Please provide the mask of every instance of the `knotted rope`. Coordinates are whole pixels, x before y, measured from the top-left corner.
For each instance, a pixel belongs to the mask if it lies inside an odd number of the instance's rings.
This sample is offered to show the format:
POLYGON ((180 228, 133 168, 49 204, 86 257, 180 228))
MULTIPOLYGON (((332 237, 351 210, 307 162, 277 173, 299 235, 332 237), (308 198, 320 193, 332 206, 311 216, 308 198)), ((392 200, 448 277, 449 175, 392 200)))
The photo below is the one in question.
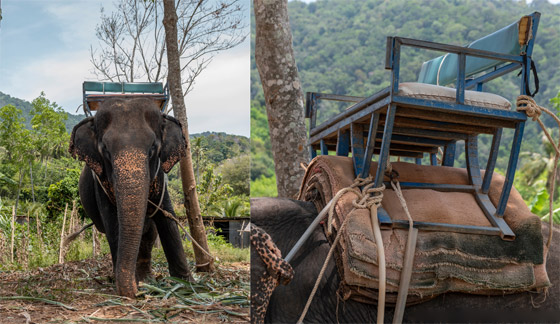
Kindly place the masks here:
MULTIPOLYGON (((352 203, 354 209, 369 209, 374 230, 374 234, 378 249, 378 260, 380 276, 379 280, 379 284, 378 323, 383 323, 385 288, 385 263, 384 250, 377 218, 377 209, 381 204, 385 187, 384 185, 374 188, 371 175, 364 179, 359 177, 355 179, 352 185, 337 192, 331 201, 331 205, 328 216, 328 233, 332 233, 332 217, 334 213, 334 207, 340 198, 346 193, 351 192, 355 193, 358 197, 352 203), (363 187, 361 190, 357 187, 363 187)), ((303 311, 297 323, 302 323, 308 310, 329 262, 345 228, 351 218, 348 215, 341 225, 326 258, 310 295, 303 311)))
POLYGON ((549 110, 537 104, 532 97, 525 95, 519 95, 516 103, 517 111, 525 111, 526 115, 532 118, 532 120, 538 122, 545 135, 552 145, 555 151, 555 155, 553 164, 552 177, 549 190, 550 193, 549 198, 549 223, 550 227, 548 239, 546 246, 547 250, 549 248, 552 241, 553 231, 553 203, 557 171, 557 167, 560 155, 560 138, 557 144, 553 139, 551 135, 548 131, 543 123, 540 119, 542 112, 544 112, 552 117, 558 125, 559 133, 560 131, 560 118, 549 110))

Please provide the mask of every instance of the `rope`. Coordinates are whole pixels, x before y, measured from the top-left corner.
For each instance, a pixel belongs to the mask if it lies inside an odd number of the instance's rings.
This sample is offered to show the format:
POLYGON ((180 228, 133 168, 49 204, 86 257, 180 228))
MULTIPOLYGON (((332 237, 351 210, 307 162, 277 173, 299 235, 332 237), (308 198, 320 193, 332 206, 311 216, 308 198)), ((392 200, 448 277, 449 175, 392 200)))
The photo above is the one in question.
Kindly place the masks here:
POLYGON ((546 246, 548 250, 552 242, 553 230, 553 203, 557 171, 557 167, 560 155, 560 138, 557 144, 553 139, 551 135, 548 131, 543 123, 540 119, 542 112, 544 112, 552 117, 557 122, 559 131, 560 131, 560 118, 544 107, 537 105, 532 97, 525 95, 519 95, 516 103, 517 107, 517 111, 525 111, 526 115, 532 118, 533 121, 537 121, 543 131, 555 150, 555 155, 553 164, 552 177, 549 190, 550 193, 549 198, 549 224, 550 226, 548 240, 546 246))
MULTIPOLYGON (((381 201, 383 196, 384 185, 377 188, 373 188, 372 176, 365 178, 356 178, 351 186, 342 189, 332 198, 328 218, 328 233, 330 234, 332 230, 332 218, 334 211, 334 207, 339 199, 347 192, 354 192, 358 197, 352 203, 354 209, 370 209, 374 231, 376 226, 379 229, 377 218, 377 207, 381 205, 381 201), (356 188, 364 186, 361 191, 356 188)), ((346 227, 350 219, 349 215, 343 222, 330 249, 315 283, 314 287, 310 295, 302 313, 297 323, 302 323, 309 309, 311 303, 321 280, 324 275, 326 268, 339 241, 342 233, 346 227)), ((379 293, 382 297, 383 305, 379 302, 377 307, 382 309, 381 316, 378 315, 378 323, 383 323, 384 303, 385 290, 380 287, 386 283, 384 279, 385 275, 384 266, 385 262, 383 245, 382 240, 376 237, 376 240, 378 248, 378 259, 380 274, 380 286, 379 293), (379 253, 379 249, 381 249, 382 253, 379 253)))

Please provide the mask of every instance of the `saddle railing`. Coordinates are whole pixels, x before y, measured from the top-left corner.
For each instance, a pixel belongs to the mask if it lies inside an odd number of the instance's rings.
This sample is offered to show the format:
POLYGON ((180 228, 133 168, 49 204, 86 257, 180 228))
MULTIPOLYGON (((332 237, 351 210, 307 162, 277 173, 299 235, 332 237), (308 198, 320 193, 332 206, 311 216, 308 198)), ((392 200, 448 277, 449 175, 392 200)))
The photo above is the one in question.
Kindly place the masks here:
POLYGON ((85 81, 83 84, 83 108, 86 116, 92 116, 92 112, 98 109, 100 103, 105 100, 111 98, 130 99, 128 98, 146 97, 152 99, 159 105, 162 112, 165 112, 169 99, 169 92, 167 84, 165 86, 160 82, 135 82, 131 83, 123 82, 105 82, 85 81))
MULTIPOLYGON (((391 85, 369 97, 358 97, 308 92, 306 100, 306 117, 310 119, 309 144, 312 158, 316 156, 318 149, 322 155, 332 151, 341 156, 347 156, 351 153, 356 177, 368 177, 373 154, 378 155, 377 169, 374 173, 375 188, 381 185, 390 156, 413 157, 419 164, 425 152, 430 154, 431 165, 437 165, 436 153, 443 147, 442 166, 454 166, 456 142, 461 140, 465 142, 465 154, 469 185, 400 182, 403 189, 430 189, 440 191, 471 192, 493 227, 468 226, 442 223, 430 223, 414 222, 415 226, 425 230, 448 231, 493 235, 499 235, 506 240, 513 240, 515 235, 504 221, 503 217, 513 182, 526 118, 526 113, 510 110, 511 104, 505 99, 496 95, 481 92, 484 83, 521 68, 520 94, 529 94, 528 86, 531 68, 532 50, 541 13, 535 12, 508 26, 464 47, 398 37, 388 37, 385 68, 391 70, 391 85), (399 83, 401 46, 407 46, 448 53, 423 64, 418 83, 399 83), (503 128, 515 129, 502 194, 496 207, 487 196, 497 157, 503 128), (354 103, 347 110, 316 126, 318 104, 320 100, 331 100, 354 103), (479 166, 477 143, 477 134, 489 134, 494 137, 483 177, 479 166), (446 84, 455 81, 455 89, 433 84, 446 84), (489 47, 494 51, 487 51, 484 47, 489 47), (477 91, 466 91, 475 87, 477 91), (455 66, 454 73, 450 66, 455 66)), ((381 207, 378 216, 381 228, 408 227, 408 221, 393 220, 381 207)))

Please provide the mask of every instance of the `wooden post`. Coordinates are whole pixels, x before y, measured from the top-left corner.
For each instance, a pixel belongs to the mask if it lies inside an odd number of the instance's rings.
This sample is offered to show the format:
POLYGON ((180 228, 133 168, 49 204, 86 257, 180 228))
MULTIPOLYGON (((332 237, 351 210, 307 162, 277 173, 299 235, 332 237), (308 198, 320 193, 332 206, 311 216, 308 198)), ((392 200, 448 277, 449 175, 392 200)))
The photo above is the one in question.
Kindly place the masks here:
POLYGON ((64 237, 65 226, 67 211, 68 207, 68 203, 66 203, 66 205, 63 220, 62 228, 60 236, 59 256, 59 263, 64 263, 63 241, 64 237))
POLYGON ((42 235, 40 227, 40 223, 39 214, 37 211, 36 215, 36 219, 37 235, 38 239, 40 243, 42 249, 43 240, 42 242, 42 235))
POLYGON ((92 255, 94 259, 97 255, 97 253, 96 248, 97 250, 96 241, 96 235, 97 235, 95 226, 93 226, 92 229, 92 255))
POLYGON ((14 260, 14 249, 15 231, 15 226, 16 210, 14 205, 13 208, 12 217, 11 228, 12 232, 11 233, 11 261, 13 264, 14 260))

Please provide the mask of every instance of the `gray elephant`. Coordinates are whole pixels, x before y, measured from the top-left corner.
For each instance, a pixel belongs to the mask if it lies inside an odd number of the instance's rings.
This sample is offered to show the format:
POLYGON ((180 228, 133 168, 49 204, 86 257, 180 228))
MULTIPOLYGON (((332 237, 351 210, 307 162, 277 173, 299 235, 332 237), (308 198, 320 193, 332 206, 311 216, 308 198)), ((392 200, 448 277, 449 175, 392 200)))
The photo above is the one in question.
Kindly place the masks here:
MULTIPOLYGON (((554 237, 547 262, 547 270, 552 285, 546 293, 529 292, 500 296, 489 296, 447 293, 423 303, 410 306, 405 309, 403 322, 422 323, 516 322, 555 323, 560 322, 560 229, 554 227, 554 237)), ((268 323, 295 323, 300 316, 330 247, 329 243, 322 228, 318 227, 291 262, 295 274, 289 284, 277 286, 270 298, 264 319, 268 323)), ((318 213, 313 203, 288 199, 270 198, 251 199, 251 217, 253 223, 269 234, 285 257, 318 213)), ((351 300, 344 301, 338 298, 337 290, 341 281, 333 259, 331 259, 314 299, 305 318, 303 323, 371 323, 376 321, 377 306, 364 304, 351 300)), ((259 287, 259 280, 271 273, 252 245, 251 257, 251 288, 259 287)), ((386 307, 385 321, 391 322, 394 309, 386 307)), ((252 291, 252 300, 258 300, 255 295, 264 292, 252 291)), ((548 225, 543 224, 543 234, 548 235, 548 225)), ((254 310, 260 305, 253 305, 253 317, 260 314, 254 310)))
POLYGON ((105 233, 110 247, 117 292, 120 296, 134 297, 137 290, 137 282, 146 278, 151 272, 151 251, 158 233, 169 265, 169 271, 172 276, 192 280, 177 224, 162 211, 175 216, 166 186, 165 176, 186 152, 186 143, 179 121, 160 112, 156 104, 150 98, 126 99, 109 99, 103 102, 94 117, 87 118, 74 127, 71 137, 69 152, 75 157, 85 162, 79 183, 79 194, 87 216, 92 220, 98 230, 105 233))

